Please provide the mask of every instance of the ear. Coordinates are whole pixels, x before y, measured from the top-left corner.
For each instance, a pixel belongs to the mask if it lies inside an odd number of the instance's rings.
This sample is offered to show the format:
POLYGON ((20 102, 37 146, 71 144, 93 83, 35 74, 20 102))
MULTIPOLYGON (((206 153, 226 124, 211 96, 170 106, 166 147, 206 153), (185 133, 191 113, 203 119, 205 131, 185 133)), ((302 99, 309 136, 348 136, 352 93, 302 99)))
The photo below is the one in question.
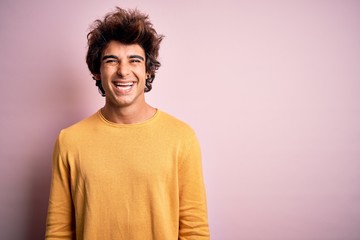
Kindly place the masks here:
POLYGON ((101 74, 94 74, 93 76, 94 80, 101 80, 100 75, 101 74))

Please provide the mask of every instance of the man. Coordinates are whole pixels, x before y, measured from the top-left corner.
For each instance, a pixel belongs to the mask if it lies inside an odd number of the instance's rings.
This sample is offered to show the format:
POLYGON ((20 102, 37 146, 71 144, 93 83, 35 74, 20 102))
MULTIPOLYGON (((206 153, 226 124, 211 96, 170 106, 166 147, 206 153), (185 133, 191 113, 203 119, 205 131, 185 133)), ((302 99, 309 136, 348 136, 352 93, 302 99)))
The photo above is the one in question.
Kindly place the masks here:
POLYGON ((118 8, 103 19, 95 22, 88 36, 88 44, 87 63, 100 92, 105 98, 105 106, 93 115, 60 132, 54 149, 52 179, 47 222, 46 239, 99 239, 103 240, 118 239, 134 240, 154 239, 158 240, 193 239, 209 239, 205 191, 203 180, 199 144, 193 130, 186 124, 146 103, 144 93, 151 90, 156 71, 160 65, 157 59, 160 43, 163 37, 157 34, 147 16, 136 10, 125 10, 118 8))

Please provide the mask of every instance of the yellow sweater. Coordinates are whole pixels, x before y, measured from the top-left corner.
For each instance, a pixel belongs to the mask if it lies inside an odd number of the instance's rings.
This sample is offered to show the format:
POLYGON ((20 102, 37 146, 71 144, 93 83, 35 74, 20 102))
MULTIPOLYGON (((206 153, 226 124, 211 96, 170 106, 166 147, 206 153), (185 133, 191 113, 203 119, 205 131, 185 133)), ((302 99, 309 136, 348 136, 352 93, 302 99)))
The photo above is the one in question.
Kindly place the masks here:
POLYGON ((163 112, 158 110, 154 117, 142 123, 136 124, 117 124, 109 122, 102 116, 100 111, 88 118, 60 132, 54 150, 52 180, 47 220, 46 239, 111 240, 163 240, 190 239, 209 239, 205 192, 202 173, 200 148, 196 137, 192 129, 186 124, 163 112))

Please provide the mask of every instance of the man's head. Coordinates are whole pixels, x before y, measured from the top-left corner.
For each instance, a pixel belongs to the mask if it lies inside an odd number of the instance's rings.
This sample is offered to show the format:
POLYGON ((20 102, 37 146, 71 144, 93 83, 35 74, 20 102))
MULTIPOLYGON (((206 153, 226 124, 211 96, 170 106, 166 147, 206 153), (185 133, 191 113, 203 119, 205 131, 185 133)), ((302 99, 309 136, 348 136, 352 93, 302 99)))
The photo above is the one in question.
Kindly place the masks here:
POLYGON ((125 10, 117 7, 114 12, 107 14, 103 20, 96 20, 92 26, 90 31, 87 37, 89 46, 86 58, 87 65, 95 80, 100 92, 104 96, 105 92, 101 84, 101 79, 99 79, 102 56, 104 50, 111 41, 117 41, 125 45, 137 44, 144 50, 146 59, 145 60, 146 72, 149 77, 147 77, 146 82, 145 92, 151 91, 152 83, 155 77, 156 70, 160 67, 160 63, 157 59, 160 46, 163 36, 157 34, 150 21, 148 16, 136 10, 125 10))

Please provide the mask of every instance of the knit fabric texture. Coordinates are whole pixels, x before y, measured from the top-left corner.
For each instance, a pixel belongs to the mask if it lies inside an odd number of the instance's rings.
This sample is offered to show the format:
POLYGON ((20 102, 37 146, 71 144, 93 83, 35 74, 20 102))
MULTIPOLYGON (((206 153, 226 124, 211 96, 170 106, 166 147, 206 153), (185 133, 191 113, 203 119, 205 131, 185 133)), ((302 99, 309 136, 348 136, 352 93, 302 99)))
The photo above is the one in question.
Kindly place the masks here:
POLYGON ((186 124, 164 112, 157 110, 156 114, 145 122, 134 124, 117 124, 107 121, 102 115, 100 111, 72 126, 61 131, 54 147, 52 177, 46 231, 46 239, 109 240, 146 240, 209 239, 209 234, 205 190, 203 179, 200 146, 194 131, 186 124))

